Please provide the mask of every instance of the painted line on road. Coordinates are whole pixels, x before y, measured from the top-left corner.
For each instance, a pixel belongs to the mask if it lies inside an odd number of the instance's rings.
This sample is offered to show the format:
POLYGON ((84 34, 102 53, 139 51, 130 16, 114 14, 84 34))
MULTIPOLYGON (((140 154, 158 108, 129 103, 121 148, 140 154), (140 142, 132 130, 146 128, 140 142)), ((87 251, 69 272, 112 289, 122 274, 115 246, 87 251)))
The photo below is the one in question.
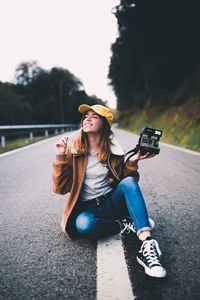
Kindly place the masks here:
POLYGON ((123 248, 120 236, 116 235, 107 239, 99 240, 97 246, 97 300, 123 300, 121 299, 132 300, 137 298, 133 294, 129 277, 126 263, 125 261, 123 248))
POLYGON ((183 152, 195 155, 200 156, 200 152, 195 151, 188 149, 177 146, 170 144, 162 142, 160 142, 160 145, 163 145, 173 149, 182 151, 183 152))
POLYGON ((0 158, 1 158, 12 155, 19 152, 24 151, 31 148, 36 147, 42 144, 49 142, 50 140, 54 140, 57 136, 58 139, 63 136, 66 135, 66 136, 72 132, 74 131, 71 131, 60 135, 59 135, 52 137, 47 138, 43 140, 36 142, 35 142, 32 144, 28 145, 12 150, 8 151, 4 153, 0 154, 0 158))
MULTIPOLYGON (((160 145, 164 145, 165 146, 173 149, 182 151, 183 152, 195 155, 200 156, 200 152, 199 152, 185 148, 178 146, 173 145, 165 142, 159 142, 160 145)), ((121 129, 119 129, 117 128, 118 131, 123 131, 124 133, 128 133, 134 136, 138 139, 139 137, 140 136, 132 132, 121 129)))
POLYGON ((49 141, 49 138, 38 142, 36 142, 30 145, 25 146, 12 150, 9 151, 4 153, 0 154, 0 158, 1 158, 12 155, 14 154, 28 149, 31 148, 38 146, 49 141))

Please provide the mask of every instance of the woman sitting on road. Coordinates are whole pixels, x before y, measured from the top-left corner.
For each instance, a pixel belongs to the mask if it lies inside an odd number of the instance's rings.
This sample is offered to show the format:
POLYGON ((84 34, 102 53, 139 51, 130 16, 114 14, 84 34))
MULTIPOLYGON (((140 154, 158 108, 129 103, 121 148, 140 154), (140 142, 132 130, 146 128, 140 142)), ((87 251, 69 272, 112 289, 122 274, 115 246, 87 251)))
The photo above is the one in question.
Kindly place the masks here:
POLYGON ((84 128, 69 142, 67 137, 61 138, 55 145, 56 158, 53 167, 53 189, 55 193, 62 194, 69 193, 68 198, 61 225, 62 229, 68 237, 72 237, 78 233, 86 237, 95 239, 102 238, 119 233, 121 236, 131 232, 135 232, 141 242, 141 246, 137 256, 138 263, 144 267, 146 274, 153 277, 166 277, 166 270, 161 266, 160 259, 161 252, 157 241, 151 237, 151 230, 154 226, 154 222, 148 218, 147 211, 142 193, 138 184, 139 177, 138 168, 138 161, 144 159, 150 158, 154 156, 149 154, 141 155, 139 152, 130 158, 124 167, 124 152, 114 137, 110 127, 111 127, 113 116, 109 109, 101 105, 97 105, 89 106, 84 104, 79 107, 79 111, 84 114, 80 125, 84 128))

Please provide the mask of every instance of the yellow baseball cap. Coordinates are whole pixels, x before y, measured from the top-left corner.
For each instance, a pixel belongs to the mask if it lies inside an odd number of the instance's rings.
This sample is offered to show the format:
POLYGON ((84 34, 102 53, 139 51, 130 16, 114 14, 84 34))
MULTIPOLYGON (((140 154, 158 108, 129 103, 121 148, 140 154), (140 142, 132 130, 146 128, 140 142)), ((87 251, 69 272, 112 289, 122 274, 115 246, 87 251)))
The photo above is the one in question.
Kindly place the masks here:
POLYGON ((98 105, 100 104, 90 106, 86 104, 83 104, 79 106, 78 109, 81 113, 84 113, 88 111, 88 110, 92 110, 99 115, 100 115, 106 118, 110 126, 112 125, 113 118, 113 114, 112 114, 110 109, 102 105, 98 105))

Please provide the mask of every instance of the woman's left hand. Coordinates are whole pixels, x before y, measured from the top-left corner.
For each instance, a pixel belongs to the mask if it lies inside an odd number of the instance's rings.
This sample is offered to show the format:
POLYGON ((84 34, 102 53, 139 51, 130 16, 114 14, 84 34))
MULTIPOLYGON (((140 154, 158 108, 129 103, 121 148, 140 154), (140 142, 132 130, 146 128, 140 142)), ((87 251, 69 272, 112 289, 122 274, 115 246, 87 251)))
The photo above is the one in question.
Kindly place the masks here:
POLYGON ((148 152, 145 154, 141 154, 139 150, 138 152, 129 159, 132 161, 137 161, 145 159, 153 158, 155 155, 156 154, 151 154, 148 152))

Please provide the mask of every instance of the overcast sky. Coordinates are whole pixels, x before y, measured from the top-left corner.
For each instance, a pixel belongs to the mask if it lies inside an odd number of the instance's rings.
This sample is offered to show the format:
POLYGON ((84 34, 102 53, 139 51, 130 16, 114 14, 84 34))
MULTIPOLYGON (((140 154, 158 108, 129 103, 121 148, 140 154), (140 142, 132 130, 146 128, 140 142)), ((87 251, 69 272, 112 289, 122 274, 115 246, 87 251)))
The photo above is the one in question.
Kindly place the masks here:
POLYGON ((109 107, 115 107, 116 103, 116 99, 111 87, 109 86, 107 77, 111 54, 110 47, 117 37, 117 22, 115 17, 111 12, 111 8, 119 4, 120 0, 0 0, 0 26, 1 30, 0 67, 0 81, 13 81, 15 72, 16 66, 23 61, 27 61, 36 60, 41 67, 45 69, 49 69, 55 66, 66 68, 82 81, 86 91, 90 95, 94 95, 108 101, 109 107))

